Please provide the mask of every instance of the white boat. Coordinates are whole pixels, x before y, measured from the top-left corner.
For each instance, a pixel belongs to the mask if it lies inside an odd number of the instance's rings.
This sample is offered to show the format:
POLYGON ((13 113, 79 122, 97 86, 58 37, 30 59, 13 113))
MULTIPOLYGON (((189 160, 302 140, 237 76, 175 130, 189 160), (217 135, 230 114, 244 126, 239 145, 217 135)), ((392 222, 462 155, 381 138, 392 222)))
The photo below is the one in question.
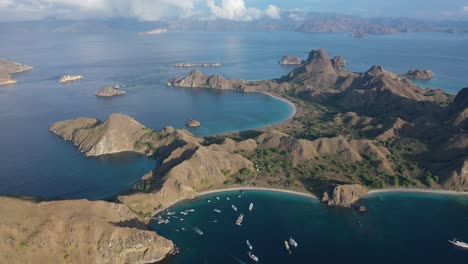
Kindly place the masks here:
POLYGON ((237 210, 238 210, 236 206, 232 205, 232 209, 237 212, 237 210))
POLYGON ((227 198, 225 199, 229 201, 231 199, 229 197, 225 197, 227 198))
POLYGON ((186 230, 184 227, 180 228, 184 231, 186 230))
POLYGON ((219 209, 213 209, 213 211, 217 213, 221 213, 221 210, 219 209))
POLYGON ((254 207, 253 203, 250 203, 249 207, 249 211, 252 211, 253 209, 253 205, 254 207))
POLYGON ((218 197, 215 198, 218 200, 220 200, 220 198, 218 197))
POLYGON ((236 221, 236 225, 239 225, 239 227, 242 223, 244 215, 242 214, 241 213, 236 221))
POLYGON ((285 240, 284 243, 286 248, 289 253, 291 253, 290 248, 288 243, 289 242, 285 240))
POLYGON ((193 229, 197 234, 202 235, 204 234, 199 228, 195 227, 193 229))
POLYGON ((289 244, 294 247, 297 248, 298 244, 297 243, 291 236, 289 239, 289 244))
POLYGON ((253 254, 250 252, 248 252, 249 257, 256 262, 260 261, 259 260, 258 257, 253 254))
POLYGON ((249 240, 246 240, 246 243, 249 249, 252 250, 253 248, 253 247, 249 240))
POLYGON ((454 238, 453 240, 449 240, 450 243, 458 247, 464 248, 468 249, 468 243, 457 240, 454 238))

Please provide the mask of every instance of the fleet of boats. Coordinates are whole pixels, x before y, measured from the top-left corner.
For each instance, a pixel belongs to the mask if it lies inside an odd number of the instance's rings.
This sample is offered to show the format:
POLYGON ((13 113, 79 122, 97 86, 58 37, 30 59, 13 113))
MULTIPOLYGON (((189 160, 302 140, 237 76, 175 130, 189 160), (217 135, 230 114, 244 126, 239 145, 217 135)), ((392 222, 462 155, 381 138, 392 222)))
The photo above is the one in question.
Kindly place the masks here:
MULTIPOLYGON (((169 223, 171 218, 174 219, 178 219, 183 222, 183 218, 177 216, 175 211, 165 210, 158 215, 153 218, 157 220, 157 224, 165 224, 169 223)), ((290 249, 298 247, 298 243, 290 236, 289 239, 284 241, 284 245, 289 254, 293 253, 290 249)), ((258 262, 259 258, 252 253, 253 247, 252 243, 248 239, 245 242, 249 250, 248 255, 253 261, 258 262)), ((449 241, 451 243, 457 246, 461 247, 468 248, 468 244, 454 239, 449 241)), ((244 214, 240 213, 235 222, 236 225, 241 226, 243 222, 244 218, 244 214)), ((187 209, 178 213, 185 216, 196 211, 193 209, 187 209)), ((192 227, 195 233, 201 236, 205 234, 197 227, 192 227)), ((254 203, 249 203, 248 210, 252 213, 254 207, 254 203)), ((222 213, 221 209, 213 208, 213 212, 220 214, 222 213)), ((239 209, 232 203, 231 207, 236 213, 239 209)), ((180 231, 186 231, 187 228, 181 227, 180 231)), ((241 191, 241 195, 238 197, 242 197, 244 191, 241 191)), ((207 200, 208 204, 213 202, 211 200, 207 200)), ((214 197, 219 201, 222 200, 218 197, 214 197)), ((226 200, 230 201, 230 197, 226 197, 226 200)), ((219 222, 216 219, 211 222, 219 222)), ((176 229, 176 232, 179 232, 179 229, 176 229)))

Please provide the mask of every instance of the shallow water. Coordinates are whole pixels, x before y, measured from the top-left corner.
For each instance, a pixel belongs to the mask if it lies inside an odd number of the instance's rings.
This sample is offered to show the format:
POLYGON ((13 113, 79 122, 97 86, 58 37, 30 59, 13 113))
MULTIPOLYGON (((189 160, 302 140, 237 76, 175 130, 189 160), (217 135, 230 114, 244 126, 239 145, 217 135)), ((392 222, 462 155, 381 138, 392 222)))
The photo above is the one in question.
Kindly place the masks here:
POLYGON ((0 87, 0 194, 33 195, 48 197, 83 198, 101 198, 126 190, 145 173, 155 166, 155 162, 142 157, 125 159, 122 163, 120 157, 102 159, 86 159, 73 146, 48 132, 47 128, 52 122, 83 116, 104 119, 112 112, 126 113, 150 128, 160 129, 167 124, 181 129, 190 117, 202 121, 202 127, 190 130, 197 135, 209 135, 257 128, 287 119, 292 110, 288 104, 265 95, 256 93, 245 94, 232 91, 169 88, 164 85, 169 78, 187 74, 191 69, 169 67, 175 62, 222 62, 223 67, 202 69, 207 73, 218 73, 229 78, 256 79, 276 78, 285 74, 293 68, 281 66, 277 63, 283 55, 290 54, 305 58, 310 50, 322 47, 327 49, 331 55, 342 55, 347 59, 349 69, 362 72, 377 63, 392 71, 405 72, 410 68, 425 68, 434 70, 437 78, 424 85, 440 87, 453 94, 468 84, 465 71, 468 67, 468 36, 445 34, 405 34, 373 36, 363 39, 355 39, 346 34, 260 33, 229 33, 174 32, 166 34, 147 36, 122 34, 108 35, 78 34, 35 34, 23 33, 9 34, 7 38, 2 38, 0 57, 35 66, 35 70, 16 75, 19 84, 0 87), (117 83, 126 85, 127 95, 110 99, 95 98, 94 94, 97 89, 117 83), (62 74, 83 74, 85 80, 60 86, 57 81, 62 74))
POLYGON ((396 193, 388 193, 375 195, 361 201, 368 209, 368 214, 360 215, 354 209, 329 208, 313 198, 289 194, 266 191, 254 191, 248 190, 240 199, 238 191, 227 192, 203 196, 194 201, 183 202, 171 207, 184 221, 172 218, 170 224, 160 224, 152 223, 152 227, 160 234, 174 241, 182 249, 180 254, 167 260, 167 263, 181 264, 190 263, 252 263, 247 254, 248 250, 245 240, 249 239, 253 246, 253 253, 259 257, 261 263, 360 263, 463 263, 468 256, 468 251, 456 248, 446 241, 455 237, 468 241, 468 197, 460 197, 430 194, 396 193), (286 250, 284 242, 292 235, 299 245, 290 255, 286 250), (235 226, 236 218, 240 212, 245 214, 242 226, 235 226), (179 212, 188 209, 196 209, 194 213, 184 216, 179 212), (198 227, 205 233, 201 236, 193 231, 192 227, 198 227), (248 204, 254 202, 254 210, 248 213, 248 204), (231 204, 237 205, 239 212, 234 212, 231 208, 231 204), (213 212, 213 208, 222 209, 221 215, 213 212), (215 197, 220 197, 219 202, 215 197))

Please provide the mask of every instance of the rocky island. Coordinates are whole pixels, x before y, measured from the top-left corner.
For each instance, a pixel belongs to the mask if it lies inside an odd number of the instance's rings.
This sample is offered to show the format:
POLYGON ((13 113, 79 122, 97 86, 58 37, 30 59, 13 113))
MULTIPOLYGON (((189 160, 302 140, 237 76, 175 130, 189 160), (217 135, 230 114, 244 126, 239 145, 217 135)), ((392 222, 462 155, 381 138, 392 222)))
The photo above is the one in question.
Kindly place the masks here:
POLYGON ((174 64, 173 67, 220 67, 223 65, 220 63, 176 63, 178 64, 174 64))
POLYGON ((69 82, 76 81, 83 79, 83 76, 79 75, 66 75, 62 76, 59 80, 59 83, 65 83, 69 82))
POLYGON ((4 85, 17 83, 17 81, 13 79, 12 78, 12 74, 18 73, 30 70, 34 69, 33 68, 33 67, 26 65, 21 64, 5 60, 0 60, 0 85, 4 85))
POLYGON ((415 80, 429 80, 433 78, 434 76, 433 72, 429 70, 417 69, 410 69, 407 73, 403 75, 404 77, 415 80))
POLYGON ((294 56, 285 56, 280 60, 279 64, 284 65, 299 65, 303 63, 303 60, 298 57, 294 56))
POLYGON ((96 96, 103 97, 111 97, 121 95, 125 95, 127 92, 124 90, 120 89, 120 86, 118 85, 114 85, 113 87, 111 86, 103 88, 97 91, 96 96))
POLYGON ((192 119, 190 120, 186 123, 187 128, 188 127, 200 127, 201 125, 201 124, 198 120, 194 120, 192 119))

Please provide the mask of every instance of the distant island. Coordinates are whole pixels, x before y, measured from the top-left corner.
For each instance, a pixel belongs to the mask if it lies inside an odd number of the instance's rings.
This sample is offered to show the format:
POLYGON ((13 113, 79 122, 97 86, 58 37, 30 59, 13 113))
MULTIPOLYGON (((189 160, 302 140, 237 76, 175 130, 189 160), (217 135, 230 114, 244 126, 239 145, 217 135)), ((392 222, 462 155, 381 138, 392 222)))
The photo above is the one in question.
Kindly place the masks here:
POLYGON ((12 77, 13 74, 22 72, 30 70, 34 69, 32 68, 34 67, 9 61, 0 59, 0 85, 4 85, 17 83, 18 82, 14 79, 12 77))
POLYGON ((201 125, 201 124, 198 120, 194 120, 193 119, 189 120, 187 123, 186 121, 186 126, 188 127, 192 127, 192 128, 196 127, 200 127, 201 125))
POLYGON ((154 30, 146 31, 138 34, 145 35, 157 35, 165 33, 169 32, 168 31, 168 30, 164 28, 159 28, 155 29, 152 29, 154 30))
POLYGON ((84 77, 80 75, 66 75, 62 76, 59 80, 59 83, 65 83, 69 82, 76 81, 83 79, 84 77))
POLYGON ((420 80, 429 80, 433 78, 434 77, 434 73, 433 72, 429 70, 416 69, 412 69, 402 76, 409 78, 409 79, 420 80))
POLYGON ((120 89, 120 85, 115 85, 113 86, 105 87, 97 91, 96 96, 103 97, 111 97, 115 96, 124 95, 127 93, 125 90, 120 89))
POLYGON ((220 67, 223 65, 220 63, 176 63, 178 64, 173 64, 173 67, 220 67))

